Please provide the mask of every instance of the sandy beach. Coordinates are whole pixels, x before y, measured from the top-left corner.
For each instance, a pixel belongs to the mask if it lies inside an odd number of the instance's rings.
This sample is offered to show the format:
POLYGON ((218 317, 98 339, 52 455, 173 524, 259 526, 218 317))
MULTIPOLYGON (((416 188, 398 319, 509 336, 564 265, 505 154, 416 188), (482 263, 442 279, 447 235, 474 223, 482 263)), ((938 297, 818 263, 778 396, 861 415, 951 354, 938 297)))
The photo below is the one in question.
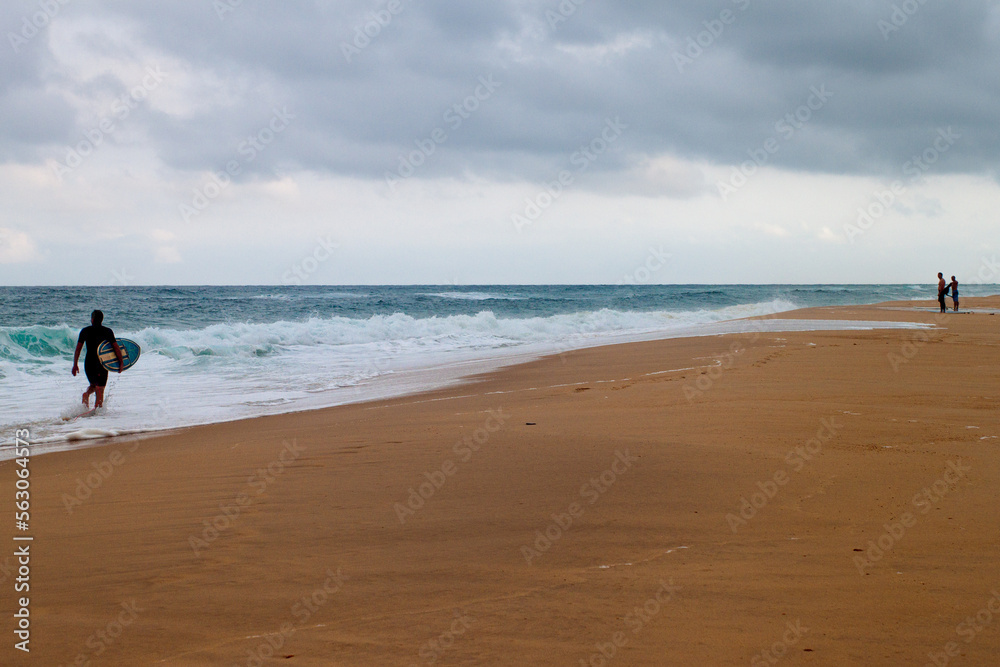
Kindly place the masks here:
MULTIPOLYGON (((970 313, 937 315, 933 301, 803 310, 780 317, 909 321, 934 325, 933 329, 742 334, 645 342, 573 351, 500 371, 448 389, 389 400, 189 429, 165 435, 34 457, 30 462, 30 655, 14 649, 17 565, 14 522, 6 522, 1 611, 8 627, 0 658, 3 665, 799 665, 995 664, 1000 648, 1000 571, 995 567, 1000 525, 1000 367, 997 363, 1000 298, 962 298, 970 313)), ((4 492, 12 503, 17 463, 0 462, 4 492)))

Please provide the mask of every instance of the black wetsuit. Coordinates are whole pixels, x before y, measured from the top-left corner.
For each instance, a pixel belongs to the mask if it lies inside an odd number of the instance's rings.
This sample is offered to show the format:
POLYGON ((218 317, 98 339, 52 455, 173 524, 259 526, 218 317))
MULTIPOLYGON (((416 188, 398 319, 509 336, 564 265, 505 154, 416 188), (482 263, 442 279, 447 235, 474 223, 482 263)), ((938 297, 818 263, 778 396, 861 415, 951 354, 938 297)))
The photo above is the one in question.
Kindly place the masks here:
POLYGON ((106 387, 108 378, 108 372, 101 363, 98 357, 98 348, 105 341, 115 342, 115 335, 111 329, 103 326, 97 326, 91 325, 80 331, 79 341, 85 343, 87 348, 84 366, 86 375, 91 385, 95 387, 106 387))

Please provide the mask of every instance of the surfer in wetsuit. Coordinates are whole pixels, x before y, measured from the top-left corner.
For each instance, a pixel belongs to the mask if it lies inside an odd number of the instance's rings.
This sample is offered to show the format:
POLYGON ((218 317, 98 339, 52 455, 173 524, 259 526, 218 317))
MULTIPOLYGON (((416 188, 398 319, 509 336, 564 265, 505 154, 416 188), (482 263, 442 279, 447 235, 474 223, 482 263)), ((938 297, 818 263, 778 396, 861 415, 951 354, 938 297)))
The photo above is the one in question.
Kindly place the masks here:
POLYGON ((78 361, 83 347, 86 343, 87 350, 85 361, 85 372, 90 384, 86 392, 82 396, 83 404, 89 408, 89 398, 92 393, 96 393, 95 409, 103 406, 104 393, 108 378, 108 371, 104 367, 98 357, 98 348, 104 341, 110 341, 119 363, 119 374, 123 365, 123 358, 121 350, 111 329, 103 326, 103 312, 99 310, 94 310, 91 319, 92 325, 81 330, 75 352, 72 373, 74 377, 79 373, 78 361))

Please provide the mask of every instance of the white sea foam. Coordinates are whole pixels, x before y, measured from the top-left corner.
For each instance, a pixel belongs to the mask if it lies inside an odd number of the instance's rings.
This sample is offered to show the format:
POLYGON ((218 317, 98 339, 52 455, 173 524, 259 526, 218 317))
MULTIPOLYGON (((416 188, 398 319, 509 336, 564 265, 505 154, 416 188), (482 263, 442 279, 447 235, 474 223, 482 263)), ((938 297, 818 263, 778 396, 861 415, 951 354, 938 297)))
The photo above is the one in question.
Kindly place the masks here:
POLYGON ((0 429, 31 428, 33 439, 52 443, 223 421, 313 408, 406 393, 441 385, 460 377, 535 356, 606 343, 765 329, 779 331, 836 328, 870 328, 878 323, 842 323, 800 320, 767 320, 762 324, 731 320, 793 309, 796 305, 783 299, 714 310, 630 312, 603 310, 527 318, 499 317, 487 309, 474 315, 417 318, 401 313, 358 319, 334 317, 292 322, 218 324, 195 330, 152 328, 117 334, 137 341, 144 349, 137 367, 119 376, 112 374, 104 413, 67 422, 60 418, 78 406, 85 381, 68 373, 76 334, 67 327, 35 327, 32 334, 0 328, 0 374, 5 390, 0 399, 0 429))
POLYGON ((449 292, 419 293, 418 296, 429 296, 438 298, 475 301, 496 300, 523 300, 526 298, 521 296, 472 291, 468 292, 449 292))

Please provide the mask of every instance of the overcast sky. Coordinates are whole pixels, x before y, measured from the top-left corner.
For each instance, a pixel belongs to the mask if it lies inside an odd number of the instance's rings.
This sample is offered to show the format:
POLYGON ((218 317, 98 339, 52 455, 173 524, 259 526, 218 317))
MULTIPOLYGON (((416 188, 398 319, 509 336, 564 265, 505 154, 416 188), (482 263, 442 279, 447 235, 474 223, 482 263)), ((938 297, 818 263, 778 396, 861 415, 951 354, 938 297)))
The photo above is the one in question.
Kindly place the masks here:
POLYGON ((0 7, 0 284, 569 283, 832 282, 932 282, 937 271, 999 283, 996 273, 1000 99, 1000 6, 982 0, 833 0, 826 2, 742 0, 371 0, 5 0, 0 7))

